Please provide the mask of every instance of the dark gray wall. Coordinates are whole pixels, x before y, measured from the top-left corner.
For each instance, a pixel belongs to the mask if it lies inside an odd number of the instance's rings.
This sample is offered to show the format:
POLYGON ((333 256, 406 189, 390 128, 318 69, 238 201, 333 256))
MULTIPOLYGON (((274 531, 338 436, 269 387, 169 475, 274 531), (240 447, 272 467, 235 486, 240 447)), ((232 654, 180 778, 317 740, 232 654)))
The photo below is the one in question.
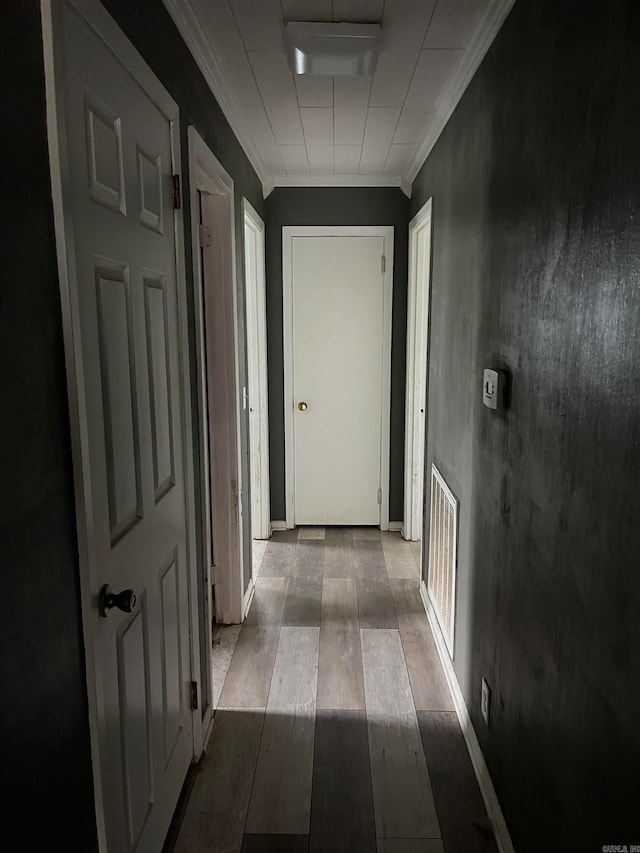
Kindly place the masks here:
MULTIPOLYGON (((64 839, 65 849, 89 852, 97 847, 95 826, 78 578, 78 566, 67 396, 47 145, 40 12, 37 0, 11 0, 0 5, 0 83, 3 107, 11 122, 0 138, 6 200, 2 231, 3 280, 0 295, 0 330, 2 397, 0 456, 5 480, 0 503, 0 572, 3 607, 0 638, 2 689, 2 792, 4 809, 23 849, 49 846, 52 838, 64 839)), ((106 5, 180 106, 184 187, 188 186, 186 127, 192 122, 235 180, 239 283, 242 279, 242 236, 240 200, 243 195, 264 215, 261 186, 160 0, 109 0, 106 5)), ((189 208, 185 205, 186 247, 190 246, 189 208)), ((187 248, 188 281, 192 276, 190 253, 187 248)), ((245 372, 243 339, 241 375, 245 372)))
POLYGON ((0 4, 0 100, 9 123, 0 137, 0 162, 4 163, 4 203, 1 234, 2 282, 0 293, 0 468, 4 474, 0 498, 0 588, 3 605, 0 621, 0 693, 1 793, 6 835, 21 849, 46 849, 54 838, 63 839, 70 850, 93 850, 96 846, 88 719, 80 614, 77 545, 61 315, 52 214, 45 119, 44 79, 39 3, 16 1, 0 4))
POLYGON ((394 225, 393 315, 392 323, 390 461, 390 521, 401 521, 403 517, 404 459, 404 414, 405 390, 408 200, 399 188, 276 188, 267 199, 266 248, 267 324, 268 350, 270 455, 271 519, 285 520, 285 462, 283 381, 282 226, 341 225, 394 225))
POLYGON ((427 464, 437 463, 461 503, 455 667, 518 853, 601 850, 604 844, 639 843, 640 730, 638 726, 640 638, 640 528, 636 516, 640 501, 640 153, 640 6, 625 0, 519 0, 413 186, 411 215, 433 196, 434 226, 427 464), (512 376, 511 406, 494 414, 481 405, 482 367, 502 367, 512 376), (493 687, 492 726, 487 731, 479 711, 482 675, 493 687))

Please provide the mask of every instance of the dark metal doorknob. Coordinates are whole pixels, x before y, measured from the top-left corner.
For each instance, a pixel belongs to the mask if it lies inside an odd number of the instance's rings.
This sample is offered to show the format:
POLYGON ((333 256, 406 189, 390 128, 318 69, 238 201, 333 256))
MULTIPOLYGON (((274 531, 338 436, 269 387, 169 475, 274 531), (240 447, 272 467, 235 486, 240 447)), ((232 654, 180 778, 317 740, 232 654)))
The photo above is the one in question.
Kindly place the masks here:
POLYGON ((109 610, 115 607, 124 612, 131 613, 135 608, 137 599, 136 595, 132 589, 128 589, 124 590, 119 593, 114 593, 110 585, 103 585, 99 599, 99 608, 101 616, 106 617, 109 610))

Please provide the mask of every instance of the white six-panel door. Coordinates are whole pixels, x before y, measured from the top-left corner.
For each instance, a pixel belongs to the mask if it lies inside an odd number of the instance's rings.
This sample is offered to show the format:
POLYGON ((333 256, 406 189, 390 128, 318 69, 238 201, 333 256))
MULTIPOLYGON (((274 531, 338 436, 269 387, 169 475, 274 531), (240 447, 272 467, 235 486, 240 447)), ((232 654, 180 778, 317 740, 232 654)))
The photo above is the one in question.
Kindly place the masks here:
POLYGON ((308 235, 297 234, 291 238, 289 299, 291 311, 291 356, 292 399, 288 401, 292 417, 294 524, 380 525, 383 499, 387 501, 385 476, 388 472, 388 448, 384 439, 389 418, 388 397, 388 310, 390 306, 389 277, 385 267, 391 260, 388 234, 366 232, 361 234, 308 235))
POLYGON ((74 354, 80 375, 79 394, 80 429, 87 454, 85 508, 92 605, 87 642, 95 671, 101 799, 107 848, 112 853, 160 850, 192 756, 192 722, 189 690, 191 682, 187 529, 182 386, 179 352, 175 237, 171 194, 172 128, 168 118, 73 7, 60 3, 58 67, 64 113, 67 179, 64 202, 69 231, 72 302, 75 311, 74 354), (131 587, 137 595, 137 605, 131 614, 114 608, 101 617, 98 607, 100 588, 108 583, 118 592, 131 587))

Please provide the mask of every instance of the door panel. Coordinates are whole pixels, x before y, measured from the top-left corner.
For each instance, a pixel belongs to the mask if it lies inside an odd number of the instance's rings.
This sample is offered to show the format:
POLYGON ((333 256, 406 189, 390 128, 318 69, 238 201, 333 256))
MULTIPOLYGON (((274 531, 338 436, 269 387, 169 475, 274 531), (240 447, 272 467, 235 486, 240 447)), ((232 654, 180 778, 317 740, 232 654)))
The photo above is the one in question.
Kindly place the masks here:
POLYGON ((378 236, 293 237, 293 328, 295 471, 295 524, 379 525, 380 518, 382 390, 383 386, 383 311, 384 293, 381 260, 384 250, 384 238, 378 236), (299 402, 307 403, 307 410, 300 411, 299 402))
POLYGON ((80 397, 89 483, 85 488, 92 599, 97 603, 102 584, 110 584, 116 592, 132 587, 139 599, 132 614, 113 609, 102 618, 96 605, 87 644, 94 659, 97 681, 99 757, 108 851, 160 851, 193 753, 189 693, 190 679, 187 525, 176 283, 176 259, 171 202, 172 124, 74 9, 63 2, 61 14, 61 54, 63 58, 63 96, 68 166, 65 206, 73 237, 73 300, 76 306, 75 355, 83 379, 80 397))

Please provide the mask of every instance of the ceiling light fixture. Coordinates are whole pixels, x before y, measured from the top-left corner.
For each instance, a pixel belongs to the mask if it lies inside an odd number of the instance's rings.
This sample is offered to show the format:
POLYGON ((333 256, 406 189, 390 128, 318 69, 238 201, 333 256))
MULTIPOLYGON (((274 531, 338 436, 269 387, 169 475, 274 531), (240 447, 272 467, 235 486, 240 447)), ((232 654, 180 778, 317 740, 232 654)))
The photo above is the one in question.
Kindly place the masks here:
POLYGON ((371 77, 375 69, 379 53, 381 27, 377 24, 347 23, 290 22, 285 25, 285 45, 290 70, 298 75, 371 77))

